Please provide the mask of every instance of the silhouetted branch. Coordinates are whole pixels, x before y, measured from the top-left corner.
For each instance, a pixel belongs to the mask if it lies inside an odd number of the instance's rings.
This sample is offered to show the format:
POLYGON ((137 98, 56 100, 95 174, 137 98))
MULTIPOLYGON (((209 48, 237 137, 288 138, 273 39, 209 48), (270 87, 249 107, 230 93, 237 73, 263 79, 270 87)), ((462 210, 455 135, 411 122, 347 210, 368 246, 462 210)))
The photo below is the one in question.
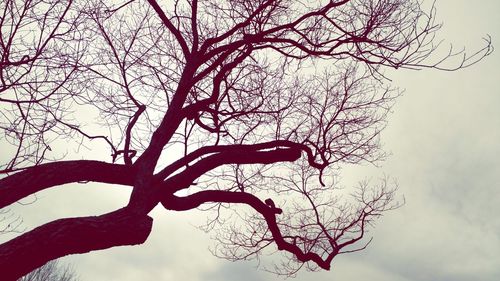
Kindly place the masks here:
POLYGON ((133 181, 135 172, 134 169, 121 165, 95 161, 81 160, 75 161, 63 161, 52 163, 43 164, 20 171, 0 180, 0 208, 5 207, 27 196, 48 188, 65 184, 86 181, 92 181, 112 184, 133 185, 133 181))
POLYGON ((147 216, 138 216, 125 209, 121 209, 101 216, 61 219, 43 225, 0 245, 0 268, 16 269, 2 272, 2 277, 6 280, 14 280, 28 273, 35 268, 42 266, 49 260, 70 254, 82 253, 117 246, 142 244, 149 235, 152 227, 152 219, 147 216))

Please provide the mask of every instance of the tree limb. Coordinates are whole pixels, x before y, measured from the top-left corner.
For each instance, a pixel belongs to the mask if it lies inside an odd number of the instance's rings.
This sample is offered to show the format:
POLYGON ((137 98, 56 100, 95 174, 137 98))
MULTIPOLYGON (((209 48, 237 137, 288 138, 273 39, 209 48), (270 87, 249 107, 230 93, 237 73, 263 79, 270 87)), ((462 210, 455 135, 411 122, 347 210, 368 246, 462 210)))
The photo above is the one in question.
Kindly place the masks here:
POLYGON ((61 219, 46 224, 0 245, 0 268, 10 270, 1 270, 2 280, 15 280, 41 266, 48 261, 70 254, 85 253, 117 246, 142 244, 147 238, 152 228, 152 218, 148 216, 139 216, 125 208, 99 216, 72 218, 61 219))
POLYGON ((132 185, 135 174, 135 170, 131 167, 127 167, 123 165, 105 163, 105 162, 86 160, 77 160, 73 161, 63 161, 38 165, 16 173, 0 180, 0 208, 5 207, 25 197, 50 187, 82 181, 90 181, 113 184, 128 185, 132 185))
POLYGON ((169 29, 170 32, 174 35, 181 47, 185 57, 188 58, 190 54, 189 48, 185 40, 180 32, 172 23, 168 18, 157 2, 156 0, 148 0, 148 1, 160 18, 165 26, 169 29))
POLYGON ((168 187, 170 192, 174 193, 179 190, 189 187, 192 183, 195 180, 204 174, 222 165, 229 164, 268 164, 280 162, 292 162, 300 158, 301 152, 299 149, 291 148, 282 149, 280 148, 268 151, 258 151, 240 148, 238 149, 221 152, 207 157, 197 162, 182 172, 166 180, 162 185, 168 187))
POLYGON ((247 204, 258 212, 264 217, 275 242, 279 250, 283 250, 293 254, 302 262, 312 261, 325 270, 330 270, 330 264, 334 256, 338 255, 338 249, 332 249, 332 251, 325 259, 314 252, 304 252, 296 245, 290 243, 285 240, 278 226, 276 219, 276 211, 272 208, 263 202, 257 197, 249 193, 214 190, 207 190, 201 191, 185 197, 179 197, 172 195, 165 197, 161 203, 166 209, 180 211, 193 209, 205 203, 217 202, 224 203, 240 203, 247 204))

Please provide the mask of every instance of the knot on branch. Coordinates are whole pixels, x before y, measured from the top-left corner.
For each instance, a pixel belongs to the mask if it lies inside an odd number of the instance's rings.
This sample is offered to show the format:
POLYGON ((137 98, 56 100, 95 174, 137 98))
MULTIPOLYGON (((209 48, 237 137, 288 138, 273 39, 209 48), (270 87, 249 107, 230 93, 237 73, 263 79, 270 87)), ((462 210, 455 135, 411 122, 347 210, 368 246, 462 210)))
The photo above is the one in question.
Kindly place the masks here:
POLYGON ((269 198, 265 200, 265 204, 269 207, 274 214, 280 214, 282 213, 282 209, 281 208, 277 208, 275 205, 274 201, 270 198, 269 198))

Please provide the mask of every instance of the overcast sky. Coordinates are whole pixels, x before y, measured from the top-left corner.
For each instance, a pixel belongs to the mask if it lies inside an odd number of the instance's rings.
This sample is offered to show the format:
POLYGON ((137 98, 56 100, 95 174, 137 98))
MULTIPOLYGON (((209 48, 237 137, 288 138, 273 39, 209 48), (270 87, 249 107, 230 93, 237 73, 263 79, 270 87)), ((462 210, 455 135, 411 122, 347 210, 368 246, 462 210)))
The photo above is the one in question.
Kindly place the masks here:
MULTIPOLYGON (((498 50, 477 65, 457 72, 421 71, 400 71, 391 76, 396 86, 406 89, 405 93, 397 102, 389 119, 389 124, 382 137, 384 148, 393 154, 380 168, 360 167, 344 170, 343 179, 348 183, 368 177, 392 176, 398 180, 400 197, 404 196, 406 203, 402 208, 386 214, 369 234, 375 238, 368 249, 362 252, 337 257, 330 272, 299 273, 295 280, 404 281, 452 281, 470 280, 487 281, 500 280, 500 147, 500 54, 498 50)), ((213 257, 207 248, 212 244, 209 236, 194 227, 203 220, 203 214, 196 212, 179 213, 167 212, 161 208, 153 210, 154 226, 151 236, 143 246, 124 247, 63 258, 67 262, 72 263, 82 280, 185 280, 189 281, 234 280, 281 280, 282 278, 255 268, 255 263, 249 262, 232 263, 213 257)), ((15 208, 16 213, 23 216, 26 229, 60 217, 97 215, 125 205, 130 190, 123 187, 74 185, 56 188, 40 193, 35 204, 15 208)), ((482 46, 481 38, 488 34, 492 35, 494 45, 500 46, 500 0, 467 1, 463 0, 437 0, 438 20, 444 23, 439 37, 459 48, 465 47, 472 52, 482 46)))

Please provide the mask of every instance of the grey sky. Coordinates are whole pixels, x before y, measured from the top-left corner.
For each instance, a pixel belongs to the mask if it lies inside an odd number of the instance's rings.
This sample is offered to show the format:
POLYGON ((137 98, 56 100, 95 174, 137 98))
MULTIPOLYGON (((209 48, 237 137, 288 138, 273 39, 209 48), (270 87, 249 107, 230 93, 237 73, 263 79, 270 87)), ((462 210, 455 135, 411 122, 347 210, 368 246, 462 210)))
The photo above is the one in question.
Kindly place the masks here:
MULTIPOLYGON (((385 174, 397 179, 400 187, 399 194, 407 200, 402 208, 386 214, 370 233, 375 238, 368 249, 362 252, 337 257, 330 272, 300 272, 295 280, 404 281, 457 281, 468 280, 489 281, 500 280, 500 198, 500 86, 500 57, 499 50, 477 65, 458 72, 441 72, 433 70, 413 71, 401 71, 389 74, 395 85, 407 90, 397 101, 382 139, 385 149, 393 154, 378 168, 365 166, 345 168, 342 175, 345 185, 367 177, 379 178, 385 174)), ((67 262, 73 263, 82 280, 185 280, 189 281, 234 280, 280 280, 283 278, 255 269, 255 263, 247 262, 232 263, 214 258, 208 249, 212 243, 209 236, 193 227, 205 218, 199 212, 175 213, 157 209, 153 213, 155 220, 152 234, 145 244, 137 247, 124 247, 63 258, 67 262)), ((118 208, 126 202, 129 189, 124 187, 104 187, 78 185, 60 187, 40 193, 36 204, 14 208, 24 218, 26 228, 61 217, 98 214, 118 208)), ((443 21, 444 26, 439 34, 446 44, 453 43, 455 47, 473 51, 482 46, 481 38, 489 33, 497 47, 500 40, 500 2, 496 0, 469 1, 461 0, 437 0, 438 21, 443 21)))

